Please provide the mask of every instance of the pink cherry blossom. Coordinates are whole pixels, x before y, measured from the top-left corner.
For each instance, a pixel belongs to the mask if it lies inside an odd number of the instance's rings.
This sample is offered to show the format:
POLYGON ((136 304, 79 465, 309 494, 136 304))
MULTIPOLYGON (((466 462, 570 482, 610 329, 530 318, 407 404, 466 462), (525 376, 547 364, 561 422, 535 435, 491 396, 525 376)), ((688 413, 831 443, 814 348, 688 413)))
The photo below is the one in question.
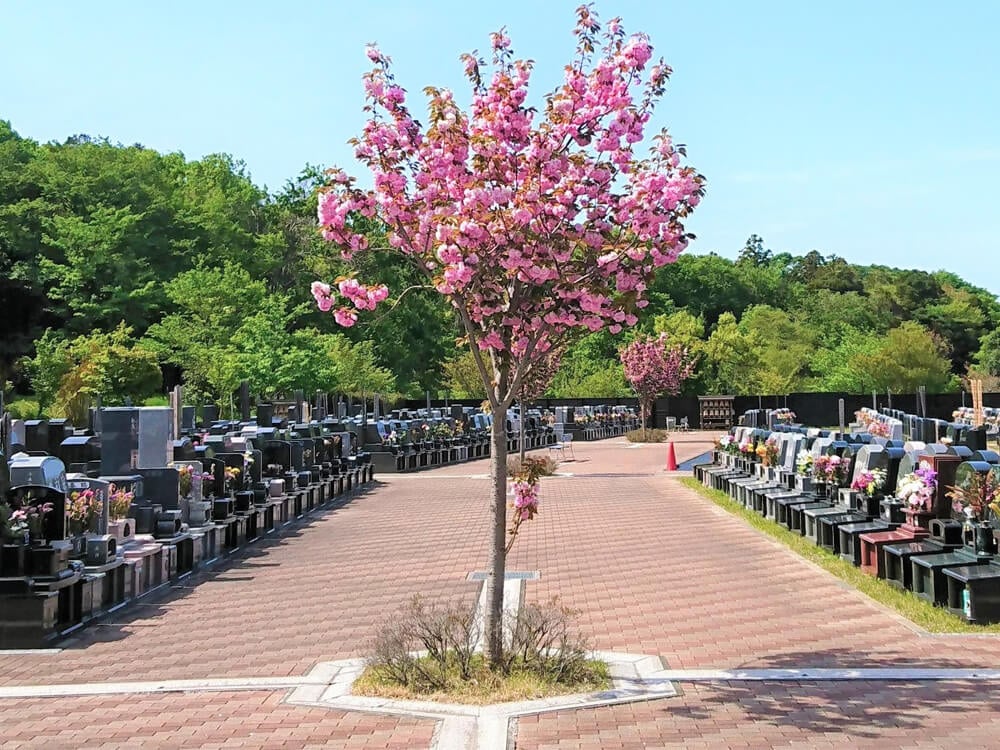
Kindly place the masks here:
POLYGON ((639 338, 621 350, 620 355, 626 379, 635 391, 639 400, 643 426, 656 398, 662 394, 677 395, 683 383, 693 375, 697 360, 679 345, 670 346, 667 334, 663 334, 655 338, 647 336, 639 338))
MULTIPOLYGON (((385 245, 377 250, 401 255, 452 307, 481 374, 497 425, 524 386, 546 370, 554 355, 579 336, 608 327, 614 334, 638 323, 637 311, 647 304, 647 286, 658 267, 675 261, 689 243, 685 223, 704 192, 705 179, 683 160, 667 133, 648 133, 655 106, 663 94, 670 69, 661 61, 653 62, 653 43, 643 34, 627 36, 620 20, 614 19, 603 33, 596 12, 586 5, 577 10, 577 51, 551 95, 528 97, 534 63, 516 58, 505 30, 491 36, 492 60, 488 63, 472 53, 461 58, 472 96, 456 97, 448 89, 427 86, 428 107, 413 115, 406 90, 396 81, 389 58, 372 46, 367 53, 373 67, 363 77, 364 105, 369 116, 354 144, 356 158, 372 173, 369 190, 337 171, 319 197, 317 215, 322 235, 347 259, 372 250, 363 228, 376 221, 385 231, 385 245), (647 157, 642 142, 655 135, 647 157)), ((352 279, 314 293, 318 304, 346 327, 387 299, 389 291, 352 279)), ((499 446, 493 456, 494 487, 506 487, 506 465, 499 446)), ((502 518, 506 503, 492 503, 497 518, 502 518)))
POLYGON ((348 308, 341 307, 334 311, 334 318, 338 324, 344 327, 350 327, 354 325, 358 318, 357 313, 356 313, 348 308))

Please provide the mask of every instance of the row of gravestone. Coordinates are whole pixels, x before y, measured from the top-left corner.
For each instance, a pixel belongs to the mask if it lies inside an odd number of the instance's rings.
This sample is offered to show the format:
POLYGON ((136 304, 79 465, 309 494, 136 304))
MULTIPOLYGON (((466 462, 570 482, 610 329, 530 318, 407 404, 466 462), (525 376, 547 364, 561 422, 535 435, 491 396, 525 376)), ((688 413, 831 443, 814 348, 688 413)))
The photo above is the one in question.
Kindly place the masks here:
MULTIPOLYGON (((950 421, 907 414, 900 410, 884 408, 878 411, 868 408, 864 408, 859 411, 868 418, 885 426, 884 433, 880 436, 896 441, 906 441, 910 440, 928 443, 946 442, 966 444, 977 449, 986 449, 987 427, 973 427, 971 420, 964 417, 950 421)), ((780 425, 775 417, 784 410, 757 409, 744 412, 739 421, 741 426, 768 429, 779 427, 801 427, 801 425, 780 425)), ((853 431, 862 431, 866 425, 855 422, 848 427, 853 431)))
MULTIPOLYGON (((493 428, 493 415, 473 407, 452 405, 444 409, 397 410, 367 423, 363 429, 365 449, 373 453, 373 461, 378 471, 408 471, 490 456, 491 450, 491 435, 493 428)), ((578 439, 591 440, 617 435, 638 427, 638 419, 630 406, 580 406, 576 407, 557 407, 551 412, 529 407, 524 410, 523 419, 519 406, 508 410, 505 428, 507 451, 518 451, 523 436, 526 449, 544 448, 572 435, 578 439)))
MULTIPOLYGON (((981 432, 953 429, 951 443, 894 440, 857 431, 841 433, 779 424, 772 430, 748 426, 736 427, 709 464, 695 466, 695 473, 705 485, 728 493, 735 500, 898 587, 907 589, 936 605, 946 607, 969 622, 983 623, 1000 622, 1000 561, 996 558, 999 531, 988 512, 980 519, 970 519, 965 510, 956 510, 953 487, 972 492, 984 486, 1000 487, 1000 455, 980 447, 981 432), (844 475, 834 486, 819 480, 808 467, 836 456, 844 475), (910 493, 921 476, 927 478, 926 503, 910 503, 910 493), (773 464, 766 467, 754 448, 770 441, 773 464), (871 484, 871 492, 850 488, 871 484), (732 450, 732 446, 753 446, 752 450, 732 450)), ((880 418, 923 429, 913 415, 883 413, 880 418)))
POLYGON ((4 506, 0 567, 0 647, 37 646, 241 546, 373 479, 370 454, 360 449, 360 438, 349 426, 331 419, 284 427, 217 421, 205 430, 174 436, 169 408, 119 408, 101 410, 100 434, 74 430, 64 420, 32 420, 9 432, 22 440, 8 445, 12 454, 0 457, 0 501, 4 506), (72 515, 84 497, 96 500, 83 519, 72 515), (124 500, 128 511, 118 508, 122 518, 113 517, 112 508, 124 500))

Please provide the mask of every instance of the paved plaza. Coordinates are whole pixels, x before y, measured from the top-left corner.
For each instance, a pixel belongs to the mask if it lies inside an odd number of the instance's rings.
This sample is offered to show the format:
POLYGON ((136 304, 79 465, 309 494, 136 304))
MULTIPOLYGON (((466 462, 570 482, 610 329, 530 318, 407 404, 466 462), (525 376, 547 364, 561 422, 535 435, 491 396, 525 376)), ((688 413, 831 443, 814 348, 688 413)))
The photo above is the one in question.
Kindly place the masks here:
MULTIPOLYGON (((467 575, 486 566, 488 463, 478 461, 415 474, 377 476, 375 485, 333 510, 322 510, 209 570, 152 595, 87 629, 56 651, 0 654, 0 748, 250 747, 255 748, 429 748, 435 740, 436 721, 291 705, 286 697, 320 663, 362 655, 375 628, 413 596, 475 599, 479 588, 467 575), (158 693, 157 681, 196 680, 188 692, 158 693), (94 684, 93 695, 73 695, 81 683, 94 684), (29 694, 28 685, 47 697, 2 697, 29 694), (149 684, 147 691, 123 684, 149 684)), ((509 558, 508 569, 541 573, 524 586, 529 601, 557 596, 580 613, 579 624, 597 650, 659 655, 670 669, 949 668, 974 670, 1000 667, 1000 636, 926 634, 678 483, 688 472, 666 473, 664 445, 636 447, 619 439, 575 445, 576 460, 563 463, 560 476, 542 480, 540 515, 524 529, 509 558)), ((517 719, 511 744, 517 748, 915 748, 994 748, 1000 746, 1000 681, 842 679, 811 681, 679 679, 677 697, 610 707, 564 711, 517 719)), ((707 451, 714 434, 680 433, 676 446, 680 461, 707 451)))

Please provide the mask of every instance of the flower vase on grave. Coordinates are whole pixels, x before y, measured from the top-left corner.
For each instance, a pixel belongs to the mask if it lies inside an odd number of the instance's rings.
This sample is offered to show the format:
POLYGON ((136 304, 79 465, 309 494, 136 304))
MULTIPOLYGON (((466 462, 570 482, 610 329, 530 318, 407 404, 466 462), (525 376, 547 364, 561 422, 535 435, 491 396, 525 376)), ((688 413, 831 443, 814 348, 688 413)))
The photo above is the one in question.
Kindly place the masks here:
POLYGON ((813 488, 815 496, 819 499, 826 499, 828 490, 827 483, 820 481, 813 481, 813 488))
POLYGON ((877 492, 871 496, 866 493, 861 493, 860 503, 862 512, 871 517, 876 518, 880 516, 880 510, 885 497, 883 492, 877 492))
POLYGON ((845 491, 848 495, 849 502, 847 503, 851 510, 856 511, 861 513, 865 513, 870 499, 866 492, 851 489, 845 491))
POLYGON ((43 530, 40 529, 29 532, 29 546, 34 547, 42 547, 47 546, 47 540, 42 536, 43 530))
POLYGON ((995 555, 997 550, 996 541, 993 534, 993 530, 988 522, 979 522, 974 525, 975 541, 975 550, 977 555, 995 555))
POLYGON ((0 577, 19 577, 24 575, 26 571, 26 559, 29 540, 26 535, 19 538, 4 538, 0 544, 0 577))
POLYGON ((108 520, 108 534, 114 537, 119 546, 124 542, 131 540, 135 533, 135 520, 132 518, 108 520))
POLYGON ((79 559, 85 557, 86 553, 86 537, 83 525, 79 522, 71 522, 70 527, 70 535, 67 540, 72 546, 70 554, 70 559, 79 559))
POLYGON ((906 515, 906 521, 909 526, 915 529, 929 530, 929 520, 935 515, 931 511, 924 510, 923 506, 917 506, 912 508, 908 508, 903 511, 906 515))
POLYGON ((880 515, 883 520, 891 524, 899 524, 903 523, 904 517, 903 508, 903 504, 899 499, 888 497, 881 502, 881 511, 880 515))

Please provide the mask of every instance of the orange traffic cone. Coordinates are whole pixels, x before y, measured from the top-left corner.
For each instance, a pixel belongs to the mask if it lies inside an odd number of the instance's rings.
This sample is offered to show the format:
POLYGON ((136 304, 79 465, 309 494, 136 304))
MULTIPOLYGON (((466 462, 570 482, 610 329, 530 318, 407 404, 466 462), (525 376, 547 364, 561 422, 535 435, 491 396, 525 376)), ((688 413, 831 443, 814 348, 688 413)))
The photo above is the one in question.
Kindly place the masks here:
POLYGON ((668 442, 666 466, 666 471, 677 471, 677 464, 673 442, 668 442))

